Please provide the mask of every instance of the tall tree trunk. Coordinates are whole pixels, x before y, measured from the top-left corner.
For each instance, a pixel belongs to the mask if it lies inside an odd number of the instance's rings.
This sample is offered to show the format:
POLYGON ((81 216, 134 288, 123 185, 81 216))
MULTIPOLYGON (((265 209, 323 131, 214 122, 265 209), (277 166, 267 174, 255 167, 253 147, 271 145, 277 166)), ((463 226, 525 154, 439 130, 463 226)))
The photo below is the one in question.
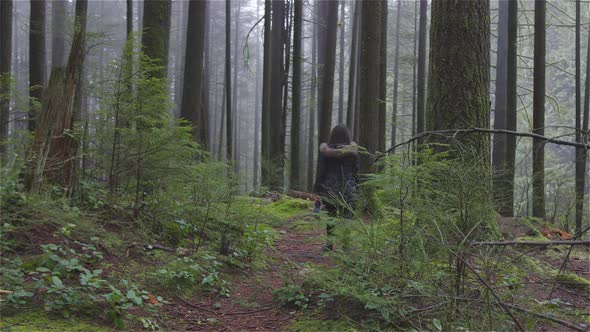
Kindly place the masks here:
MULTIPOLYGON (((576 179, 575 183, 576 189, 576 234, 579 235, 583 228, 584 206, 584 197, 586 181, 587 165, 587 149, 576 149, 576 179)), ((588 36, 587 63, 586 68, 585 91, 583 119, 581 117, 581 126, 576 125, 577 130, 581 128, 584 133, 589 133, 590 111, 590 64, 590 38, 590 32, 588 36)), ((578 21, 577 29, 580 29, 580 25, 578 21)), ((580 2, 579 0, 577 2, 577 6, 579 6, 580 2)), ((586 137, 586 143, 588 143, 588 137, 586 137)), ((576 122, 578 122, 578 115, 576 118, 576 122)), ((579 11, 577 7, 577 12, 579 16, 579 11)), ((579 140, 583 140, 581 136, 579 140)))
POLYGON ((261 172, 261 182, 263 186, 270 186, 272 173, 270 169, 271 149, 271 138, 270 133, 272 124, 271 123, 271 52, 272 48, 271 41, 271 0, 265 0, 265 13, 263 55, 263 67, 262 110, 261 147, 261 155, 262 159, 261 172))
POLYGON ((291 147, 290 182, 290 188, 300 191, 301 187, 299 172, 300 167, 299 154, 299 143, 301 108, 301 77, 302 55, 302 39, 303 5, 302 0, 295 0, 294 5, 294 29, 293 40, 294 44, 293 49, 293 71, 292 94, 292 110, 291 133, 291 147))
POLYGON ((428 4, 427 0, 420 0, 419 28, 418 49, 418 61, 417 84, 417 98, 416 121, 416 133, 419 134, 423 132, 425 128, 425 118, 426 96, 426 53, 427 31, 427 10, 428 4))
POLYGON ((205 13, 207 2, 205 1, 193 0, 189 2, 187 31, 186 38, 186 46, 184 74, 181 110, 181 118, 189 121, 193 129, 192 133, 194 139, 204 146, 201 138, 201 133, 204 129, 202 125, 201 112, 202 94, 203 72, 203 58, 205 42, 205 13))
POLYGON ((417 0, 414 4, 414 30, 413 47, 412 70, 412 133, 412 137, 417 134, 417 73, 418 53, 417 42, 419 38, 419 28, 418 24, 419 10, 419 3, 417 0))
MULTIPOLYGON (((499 4, 497 50, 495 93, 494 129, 506 129, 507 125, 506 113, 507 103, 507 81, 508 23, 508 12, 509 0, 500 0, 499 4)), ((504 175, 505 171, 507 154, 506 149, 506 135, 502 134, 495 134, 493 137, 493 152, 492 159, 494 175, 493 184, 495 201, 498 212, 503 215, 506 210, 505 204, 507 203, 506 196, 507 193, 506 188, 509 184, 505 183, 505 179, 504 175)))
POLYGON ((318 21, 320 25, 318 39, 319 46, 318 51, 318 74, 319 84, 318 101, 319 123, 319 142, 327 142, 331 131, 334 85, 335 58, 336 48, 338 16, 338 0, 331 1, 320 1, 318 4, 318 21))
POLYGON ((398 110, 398 98, 399 76, 399 48, 400 44, 399 42, 400 32, 401 12, 402 6, 401 8, 402 1, 398 0, 397 5, 397 10, 395 30, 395 42, 394 65, 393 99, 392 106, 392 113, 391 136, 391 146, 395 146, 396 142, 397 116, 398 110))
POLYGON ((270 118, 270 170, 270 189, 279 190, 283 185, 283 155, 282 136, 283 130, 282 126, 283 118, 283 101, 282 103, 284 75, 283 66, 284 42, 285 4, 284 0, 272 1, 271 51, 272 50, 270 61, 271 61, 270 118))
POLYGON ((55 68, 52 72, 41 113, 38 120, 33 141, 32 154, 29 158, 28 173, 24 183, 29 190, 37 191, 42 183, 43 179, 63 187, 71 193, 77 180, 77 142, 66 133, 73 129, 73 122, 77 115, 74 114, 75 106, 76 92, 80 83, 82 69, 85 56, 87 8, 87 0, 77 0, 74 27, 74 36, 66 68, 55 68))
MULTIPOLYGON (((381 28, 382 21, 381 18, 383 6, 381 1, 362 2, 361 3, 361 36, 360 59, 360 121, 359 143, 362 147, 366 148, 369 153, 375 153, 379 147, 379 130, 375 130, 379 127, 379 108, 380 102, 379 98, 380 76, 381 65, 379 60, 381 56, 380 46, 381 28)), ((361 155, 361 173, 368 173, 371 167, 371 157, 367 154, 361 155)))
MULTIPOLYGON (((253 187, 257 189, 258 183, 259 166, 260 150, 260 123, 261 101, 262 98, 261 93, 261 84, 262 68, 260 58, 261 53, 260 40, 259 35, 256 38, 256 82, 255 97, 254 120, 254 142, 253 149, 254 147, 253 156, 253 187)), ((260 14, 259 1, 257 1, 257 9, 256 16, 258 17, 260 14)))
POLYGON ((43 89, 45 82, 45 65, 46 61, 45 54, 45 0, 32 0, 30 3, 30 21, 29 44, 29 89, 31 99, 38 103, 31 103, 28 121, 28 130, 33 132, 35 128, 35 119, 38 108, 35 106, 42 101, 43 89))
MULTIPOLYGON (((535 2, 534 39, 534 71, 533 104, 533 133, 541 135, 544 135, 545 119, 545 82, 546 36, 545 26, 546 8, 546 0, 538 0, 535 2)), ((533 179, 532 183, 533 213, 533 217, 545 218, 545 180, 544 169, 545 161, 544 150, 545 142, 540 139, 533 139, 533 149, 532 153, 533 163, 533 179)))
POLYGON ((226 0, 225 7, 226 16, 225 17, 225 75, 226 111, 226 154, 228 162, 233 160, 232 145, 232 115, 231 72, 232 68, 231 67, 231 0, 226 0))
POLYGON ((214 151, 212 144, 211 125, 211 103, 210 99, 211 75, 211 67, 210 63, 211 47, 210 29, 211 21, 211 6, 206 6, 205 15, 205 25, 204 60, 203 86, 202 90, 201 117, 201 121, 200 125, 202 129, 200 141, 203 143, 202 147, 210 152, 214 151))
POLYGON ((67 21, 66 14, 66 0, 56 0, 51 2, 52 6, 52 54, 51 58, 52 64, 52 68, 59 68, 65 66, 66 56, 66 43, 65 39, 67 34, 66 32, 65 25, 67 21))
MULTIPOLYGON (((307 157, 308 161, 307 166, 307 177, 308 191, 312 191, 314 184, 314 158, 316 149, 315 136, 317 115, 315 109, 316 103, 317 81, 317 67, 318 31, 317 22, 313 23, 312 37, 311 70, 311 83, 309 115, 309 124, 307 157)), ((315 4, 315 9, 317 9, 317 1, 315 4)))
POLYGON ((233 139, 234 163, 234 171, 237 172, 239 168, 240 154, 239 149, 239 145, 240 139, 238 134, 240 121, 239 118, 239 110, 237 109, 238 103, 238 79, 237 75, 238 71, 238 59, 239 39, 239 26, 241 9, 241 5, 239 1, 237 3, 235 23, 234 39, 233 70, 233 78, 234 86, 232 98, 233 122, 232 120, 233 128, 233 133, 234 141, 233 139))
POLYGON ((13 0, 0 1, 0 158, 7 158, 7 144, 9 120, 10 104, 11 73, 12 53, 12 34, 13 0))
POLYGON ((128 41, 132 38, 133 30, 133 0, 126 0, 126 37, 128 41))
MULTIPOLYGON (((489 128, 489 48, 490 42, 489 1, 479 0, 455 2, 436 0, 432 4, 430 64, 426 121, 426 129, 430 131, 447 129, 476 127, 489 128)), ((481 161, 482 168, 488 167, 489 153, 489 138, 483 135, 473 135, 462 139, 461 143, 465 151, 481 161)))
POLYGON ((381 0, 382 9, 380 19, 381 17, 380 53, 380 67, 379 90, 379 100, 380 98, 379 106, 378 149, 380 151, 385 151, 386 129, 387 89, 387 33, 388 7, 387 0, 381 0))
POLYGON ((151 1, 145 0, 143 8, 143 29, 142 40, 143 50, 146 55, 152 59, 157 60, 161 66, 161 70, 158 74, 158 78, 167 78, 168 53, 169 45, 171 6, 170 0, 165 0, 151 1))
MULTIPOLYGON (((508 23, 507 68, 507 93, 506 116, 506 130, 517 131, 517 48, 518 26, 518 0, 509 0, 508 9, 508 23)), ((501 215, 509 216, 513 216, 514 194, 515 163, 516 151, 516 137, 509 134, 506 138, 506 150, 504 179, 505 187, 504 201, 503 208, 499 211, 501 215)))
POLYGON ((344 75, 344 60, 345 38, 344 36, 345 32, 345 4, 343 1, 340 5, 340 21, 341 19, 340 30, 339 65, 339 85, 338 108, 338 124, 344 123, 344 75))
POLYGON ((357 76, 359 43, 358 40, 360 9, 360 1, 353 0, 351 4, 351 11, 353 11, 352 20, 352 34, 350 47, 351 51, 349 66, 348 100, 347 101, 347 113, 346 124, 353 134, 356 135, 354 122, 355 116, 355 104, 359 102, 355 98, 355 92, 357 88, 358 77, 357 76))

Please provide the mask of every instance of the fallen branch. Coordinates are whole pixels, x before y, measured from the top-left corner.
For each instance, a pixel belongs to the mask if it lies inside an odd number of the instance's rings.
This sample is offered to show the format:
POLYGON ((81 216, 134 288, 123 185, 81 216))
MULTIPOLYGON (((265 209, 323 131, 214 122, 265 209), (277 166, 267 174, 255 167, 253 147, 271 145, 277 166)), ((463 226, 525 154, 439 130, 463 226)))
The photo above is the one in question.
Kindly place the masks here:
POLYGON ((465 264, 465 265, 477 278, 491 293, 496 300, 498 305, 509 315, 516 325, 519 331, 525 331, 524 327, 520 323, 504 303, 503 303, 494 290, 477 272, 464 258, 459 255, 455 254, 455 256, 465 264))
MULTIPOLYGON (((419 134, 401 143, 397 144, 385 151, 386 153, 390 153, 394 152, 396 148, 405 145, 422 138, 434 135, 441 135, 449 138, 453 138, 458 134, 486 133, 487 134, 504 134, 522 137, 528 137, 540 139, 548 143, 563 145, 581 148, 590 150, 590 144, 586 143, 582 143, 560 140, 533 133, 512 131, 509 130, 499 129, 471 128, 467 128, 463 129, 453 129, 433 131, 427 131, 419 134)), ((378 159, 384 154, 381 154, 375 158, 378 159)))
POLYGON ((559 319, 555 317, 543 314, 537 313, 521 307, 514 305, 506 303, 502 303, 503 306, 509 307, 515 310, 520 311, 533 316, 554 322, 563 326, 565 326, 574 330, 582 332, 586 331, 586 329, 584 328, 569 322, 559 319))
POLYGON ((200 310, 215 314, 217 315, 221 313, 199 306, 186 300, 177 294, 174 296, 186 305, 200 310))
MULTIPOLYGON (((570 246, 570 247, 563 261, 557 274, 554 279, 557 280, 566 267, 568 261, 570 256, 573 249, 574 248, 570 246)), ((574 235, 573 241, 579 238, 590 229, 590 225, 583 230, 574 235)), ((555 288, 555 284, 553 284, 549 296, 551 297, 553 293, 555 288)))
POLYGON ((471 242, 470 246, 533 246, 539 246, 562 245, 568 245, 572 246, 581 245, 590 246, 590 240, 557 240, 555 241, 489 241, 475 242, 471 242))

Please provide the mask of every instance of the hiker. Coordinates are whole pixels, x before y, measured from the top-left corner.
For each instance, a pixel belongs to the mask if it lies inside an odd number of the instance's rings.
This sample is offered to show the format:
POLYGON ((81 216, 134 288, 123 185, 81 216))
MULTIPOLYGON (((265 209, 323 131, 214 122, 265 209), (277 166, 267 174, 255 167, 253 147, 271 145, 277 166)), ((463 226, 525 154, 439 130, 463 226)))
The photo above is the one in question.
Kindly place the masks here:
MULTIPOLYGON (((360 160, 356 144, 351 141, 351 134, 347 127, 343 124, 339 124, 332 129, 328 143, 321 143, 314 190, 322 199, 316 201, 315 211, 319 212, 322 203, 331 217, 342 217, 349 220, 352 216, 352 211, 358 190, 358 175, 360 160)), ((326 227, 328 242, 323 249, 333 251, 333 244, 331 238, 333 234, 334 223, 329 221, 326 227)))

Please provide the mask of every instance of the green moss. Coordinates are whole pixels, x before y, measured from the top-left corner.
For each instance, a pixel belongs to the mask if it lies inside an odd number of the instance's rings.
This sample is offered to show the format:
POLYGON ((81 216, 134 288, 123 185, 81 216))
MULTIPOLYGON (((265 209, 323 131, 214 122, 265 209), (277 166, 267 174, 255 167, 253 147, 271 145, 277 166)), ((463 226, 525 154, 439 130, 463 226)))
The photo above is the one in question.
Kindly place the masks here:
POLYGON ((283 219, 288 219, 293 217, 299 215, 303 214, 309 211, 313 206, 313 202, 311 201, 295 198, 286 197, 267 205, 263 207, 264 211, 276 217, 283 219))
POLYGON ((545 237, 541 235, 536 235, 538 236, 529 236, 519 237, 515 239, 518 241, 527 241, 544 242, 550 242, 550 240, 545 237))
POLYGON ((0 320, 0 330, 5 331, 23 332, 38 331, 111 331, 112 328, 102 326, 77 318, 64 318, 60 316, 51 315, 40 310, 23 310, 17 312, 15 315, 3 314, 0 320))
POLYGON ((572 273, 563 273, 556 278, 557 281, 572 283, 571 286, 574 287, 578 287, 586 289, 587 291, 590 290, 590 280, 572 273))
POLYGON ((299 319, 290 324, 290 330, 293 331, 302 332, 311 331, 355 331, 357 330, 347 322, 343 320, 329 320, 307 319, 299 319))

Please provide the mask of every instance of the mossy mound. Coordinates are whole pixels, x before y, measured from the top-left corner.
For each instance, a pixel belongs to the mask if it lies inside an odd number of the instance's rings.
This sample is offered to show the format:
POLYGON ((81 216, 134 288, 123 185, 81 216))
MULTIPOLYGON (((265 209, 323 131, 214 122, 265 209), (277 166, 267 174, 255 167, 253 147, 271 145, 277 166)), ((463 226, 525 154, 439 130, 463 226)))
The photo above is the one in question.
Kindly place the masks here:
POLYGON ((66 332, 83 331, 93 331, 97 332, 104 331, 112 331, 112 329, 104 326, 96 325, 74 317, 68 318, 50 314, 39 310, 24 310, 14 314, 15 315, 3 314, 0 320, 0 330, 5 331, 21 332, 42 331, 62 331, 66 332))
POLYGON ((303 214, 307 212, 312 208, 314 203, 312 201, 296 198, 287 197, 283 197, 277 201, 264 206, 264 211, 276 217, 282 219, 287 219, 303 214))

